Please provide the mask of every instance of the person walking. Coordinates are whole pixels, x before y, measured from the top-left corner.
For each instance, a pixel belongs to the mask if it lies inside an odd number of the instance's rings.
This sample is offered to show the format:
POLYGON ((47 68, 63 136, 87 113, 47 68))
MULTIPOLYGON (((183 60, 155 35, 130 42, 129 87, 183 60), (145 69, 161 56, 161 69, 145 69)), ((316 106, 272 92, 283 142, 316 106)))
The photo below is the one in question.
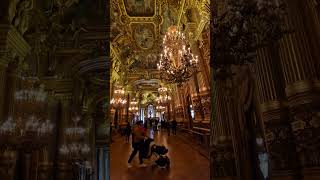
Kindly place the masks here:
POLYGON ((172 126, 171 124, 172 129, 172 133, 175 135, 176 135, 177 125, 177 121, 174 119, 172 122, 172 126))
POLYGON ((125 130, 126 142, 129 142, 129 139, 132 132, 131 126, 129 122, 127 121, 126 127, 125 130))
POLYGON ((133 143, 132 141, 133 150, 129 158, 128 163, 128 168, 130 168, 132 167, 131 162, 137 153, 139 152, 139 161, 140 167, 146 167, 146 164, 143 163, 143 156, 142 151, 144 140, 146 136, 146 133, 143 128, 142 125, 141 121, 138 121, 136 124, 136 125, 133 130, 133 143))
POLYGON ((170 128, 171 130, 169 119, 166 123, 166 127, 168 134, 169 137, 170 135, 170 128))
POLYGON ((158 131, 158 123, 159 123, 158 119, 155 119, 155 131, 158 131))

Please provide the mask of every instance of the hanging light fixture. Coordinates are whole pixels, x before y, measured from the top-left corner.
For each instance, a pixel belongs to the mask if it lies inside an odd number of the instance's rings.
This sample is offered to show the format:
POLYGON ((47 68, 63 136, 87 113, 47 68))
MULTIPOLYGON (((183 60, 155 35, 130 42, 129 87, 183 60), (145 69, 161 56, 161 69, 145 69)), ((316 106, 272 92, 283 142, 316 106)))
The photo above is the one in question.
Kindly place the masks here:
POLYGON ((121 88, 120 88, 114 91, 114 97, 111 99, 110 104, 116 108, 118 108, 125 105, 127 102, 127 101, 124 96, 125 95, 125 91, 121 88))
POLYGON ((188 81, 191 76, 197 71, 198 67, 198 56, 192 54, 189 46, 186 41, 184 34, 178 31, 176 26, 170 26, 167 33, 163 39, 163 54, 160 55, 160 60, 157 66, 160 73, 161 78, 170 83, 176 84, 180 87, 184 82, 188 81))
POLYGON ((158 89, 159 95, 156 99, 157 103, 160 104, 164 104, 168 103, 171 99, 171 96, 168 95, 168 89, 165 87, 161 87, 159 88, 158 89))
POLYGON ((134 113, 138 112, 139 109, 137 105, 138 105, 138 104, 137 100, 136 102, 134 98, 130 103, 129 111, 130 111, 134 113))

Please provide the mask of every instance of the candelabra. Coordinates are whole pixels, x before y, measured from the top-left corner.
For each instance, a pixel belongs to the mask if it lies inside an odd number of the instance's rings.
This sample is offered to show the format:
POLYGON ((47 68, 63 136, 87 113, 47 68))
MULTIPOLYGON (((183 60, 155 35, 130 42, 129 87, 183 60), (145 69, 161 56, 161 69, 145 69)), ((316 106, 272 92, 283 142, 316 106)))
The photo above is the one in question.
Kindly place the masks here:
POLYGON ((160 96, 156 98, 157 103, 160 104, 164 104, 168 103, 171 99, 171 97, 167 95, 158 95, 160 96))
POLYGON ((85 128, 81 127, 78 126, 78 122, 79 123, 81 119, 79 116, 76 116, 72 118, 74 125, 65 129, 65 134, 67 141, 66 143, 62 145, 59 149, 60 154, 67 158, 72 158, 70 159, 76 158, 80 158, 78 157, 86 155, 90 152, 90 148, 87 144, 83 143, 82 144, 83 139, 86 135, 87 132, 85 128))
POLYGON ((65 131, 65 135, 69 138, 73 140, 76 139, 80 139, 78 138, 84 137, 85 133, 86 133, 86 129, 82 127, 78 127, 78 124, 80 120, 81 120, 79 116, 77 116, 72 119, 74 123, 74 126, 72 127, 66 128, 65 131))
POLYGON ((175 26, 170 26, 167 33, 163 39, 163 45, 164 47, 163 52, 160 56, 160 60, 157 65, 160 72, 161 78, 170 83, 177 83, 180 87, 184 82, 188 81, 191 76, 197 71, 198 67, 198 56, 194 56, 191 52, 190 47, 188 47, 185 37, 183 33, 179 32, 175 26))
POLYGON ((159 95, 156 99, 157 103, 160 104, 167 104, 170 100, 171 102, 171 98, 168 94, 168 89, 165 87, 161 87, 159 88, 158 89, 159 95))
POLYGON ((83 156, 89 154, 90 150, 90 148, 88 144, 78 143, 73 143, 69 144, 63 144, 59 149, 60 154, 67 157, 74 158, 78 158, 79 156, 83 156))
POLYGON ((165 110, 165 107, 160 105, 156 106, 157 111, 162 112, 166 111, 165 110))

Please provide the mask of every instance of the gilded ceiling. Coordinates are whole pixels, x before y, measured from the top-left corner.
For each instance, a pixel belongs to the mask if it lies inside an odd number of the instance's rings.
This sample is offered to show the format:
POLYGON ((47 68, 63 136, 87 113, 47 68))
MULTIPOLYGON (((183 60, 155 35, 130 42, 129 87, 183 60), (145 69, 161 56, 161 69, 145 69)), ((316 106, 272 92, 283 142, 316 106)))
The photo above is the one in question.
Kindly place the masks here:
POLYGON ((112 0, 110 13, 111 23, 110 31, 111 51, 111 59, 113 64, 112 81, 115 81, 127 87, 130 86, 130 89, 136 90, 155 91, 160 85, 161 81, 157 69, 158 57, 162 50, 162 39, 169 26, 174 25, 178 25, 182 31, 189 31, 194 25, 195 29, 200 18, 198 17, 203 15, 198 12, 203 6, 203 4, 208 4, 208 0, 112 0))
POLYGON ((162 36, 166 31, 169 26, 177 23, 182 4, 182 0, 112 0, 111 19, 111 33, 110 37, 111 41, 111 53, 113 56, 113 67, 116 72, 112 72, 113 80, 119 80, 122 74, 126 74, 126 82, 131 83, 133 87, 145 89, 150 89, 158 87, 159 85, 155 85, 148 80, 158 79, 157 68, 158 56, 162 50, 162 36))

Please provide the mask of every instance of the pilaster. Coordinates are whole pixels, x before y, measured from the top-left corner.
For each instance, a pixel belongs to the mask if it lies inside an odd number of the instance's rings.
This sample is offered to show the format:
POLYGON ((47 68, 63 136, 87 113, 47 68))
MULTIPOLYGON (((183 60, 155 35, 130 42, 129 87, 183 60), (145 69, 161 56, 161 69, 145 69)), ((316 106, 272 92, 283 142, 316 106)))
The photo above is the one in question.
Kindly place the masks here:
POLYGON ((288 2, 288 5, 290 5, 289 14, 287 21, 288 22, 287 26, 295 30, 293 33, 287 34, 280 40, 280 58, 285 78, 286 94, 288 100, 288 104, 291 116, 291 124, 295 139, 296 148, 298 152, 300 164, 302 167, 302 173, 305 179, 316 179, 320 178, 320 173, 314 174, 312 176, 307 172, 320 167, 320 158, 318 150, 320 142, 319 138, 320 134, 319 123, 320 105, 320 82, 317 76, 319 70, 315 63, 316 61, 311 51, 312 51, 311 42, 308 41, 307 34, 298 1, 288 2))
POLYGON ((271 47, 264 47, 257 50, 257 60, 255 66, 257 90, 257 94, 259 103, 259 108, 264 126, 265 134, 265 138, 270 160, 271 176, 274 179, 291 179, 296 176, 298 165, 298 161, 289 119, 290 114, 289 113, 288 108, 284 100, 285 98, 284 89, 280 71, 280 66, 277 60, 272 56, 273 52, 271 47))

